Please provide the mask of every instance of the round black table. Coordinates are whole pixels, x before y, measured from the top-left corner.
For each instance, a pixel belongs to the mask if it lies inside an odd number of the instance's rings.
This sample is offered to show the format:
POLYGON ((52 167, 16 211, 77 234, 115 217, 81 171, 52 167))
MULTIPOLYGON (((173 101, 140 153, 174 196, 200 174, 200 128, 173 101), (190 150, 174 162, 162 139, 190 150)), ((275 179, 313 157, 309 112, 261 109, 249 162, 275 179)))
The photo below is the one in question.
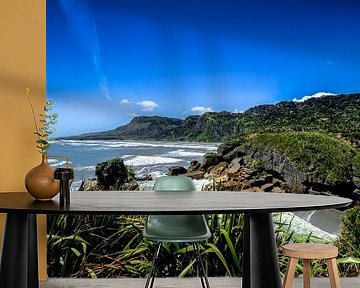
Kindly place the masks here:
POLYGON ((103 191, 81 192, 71 192, 71 204, 66 206, 60 206, 58 198, 46 202, 36 201, 26 192, 0 193, 0 212, 8 213, 6 223, 0 268, 0 288, 34 288, 39 286, 37 276, 36 214, 140 214, 144 215, 155 214, 214 214, 245 213, 244 234, 243 279, 243 288, 265 287, 281 288, 281 283, 273 225, 271 212, 310 210, 347 207, 352 200, 340 197, 298 194, 214 191, 205 192, 143 191, 103 191))

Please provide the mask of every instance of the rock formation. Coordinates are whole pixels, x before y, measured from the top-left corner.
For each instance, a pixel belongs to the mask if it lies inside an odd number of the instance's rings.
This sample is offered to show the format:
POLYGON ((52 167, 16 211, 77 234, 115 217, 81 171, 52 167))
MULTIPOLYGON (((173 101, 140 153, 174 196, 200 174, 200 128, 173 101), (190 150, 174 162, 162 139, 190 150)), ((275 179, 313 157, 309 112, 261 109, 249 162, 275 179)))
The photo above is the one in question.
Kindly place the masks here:
POLYGON ((107 161, 102 162, 97 164, 95 174, 97 178, 95 179, 87 179, 83 181, 79 189, 80 191, 109 190, 138 190, 139 186, 135 178, 134 173, 132 170, 125 166, 123 159, 118 157, 107 161))
MULTIPOLYGON (((316 179, 309 173, 303 172, 298 169, 295 164, 282 153, 274 149, 246 146, 242 146, 232 143, 227 143, 219 146, 216 153, 208 153, 204 155, 201 165, 198 161, 193 161, 188 169, 177 169, 185 172, 178 174, 197 179, 205 178, 212 180, 210 184, 205 187, 205 190, 226 190, 243 191, 266 192, 289 193, 299 193, 333 195, 338 195, 355 199, 360 199, 358 188, 351 179, 345 182, 332 185, 324 183, 321 179, 316 179)), ((311 170, 312 166, 307 168, 311 170)))

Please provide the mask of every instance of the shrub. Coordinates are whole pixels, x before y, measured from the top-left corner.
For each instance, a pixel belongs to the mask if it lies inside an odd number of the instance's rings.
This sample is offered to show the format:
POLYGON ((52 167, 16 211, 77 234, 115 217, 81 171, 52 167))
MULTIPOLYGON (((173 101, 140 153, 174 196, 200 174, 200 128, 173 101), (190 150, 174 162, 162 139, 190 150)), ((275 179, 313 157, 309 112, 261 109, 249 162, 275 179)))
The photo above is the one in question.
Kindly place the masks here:
POLYGON ((339 268, 341 275, 349 277, 356 277, 360 276, 360 206, 359 204, 355 207, 347 210, 343 218, 339 240, 336 243, 339 248, 339 255, 340 259, 338 259, 339 264, 339 268))
POLYGON ((353 163, 357 152, 348 144, 344 141, 316 132, 288 132, 286 133, 269 133, 253 135, 248 137, 247 142, 253 145, 263 147, 271 147, 283 153, 292 161, 293 161, 299 170, 305 173, 308 173, 327 184, 337 184, 347 182, 351 179, 353 163))

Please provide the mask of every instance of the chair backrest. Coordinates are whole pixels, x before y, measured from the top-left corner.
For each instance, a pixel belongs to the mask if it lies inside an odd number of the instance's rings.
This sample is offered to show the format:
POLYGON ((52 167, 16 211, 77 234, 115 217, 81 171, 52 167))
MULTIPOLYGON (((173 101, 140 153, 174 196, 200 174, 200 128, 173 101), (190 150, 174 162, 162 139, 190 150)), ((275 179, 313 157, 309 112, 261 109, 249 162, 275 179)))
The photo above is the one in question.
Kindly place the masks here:
MULTIPOLYGON (((144 236, 150 240, 164 242, 190 242, 206 240, 211 236, 210 232, 203 215, 151 215, 147 216, 144 228, 144 236)), ((154 190, 159 192, 164 191, 180 191, 189 192, 196 191, 196 186, 191 178, 183 176, 164 176, 157 179, 154 185, 154 190)))
POLYGON ((195 191, 196 187, 192 179, 188 177, 184 176, 163 176, 159 178, 155 182, 154 186, 154 190, 157 191, 195 191))

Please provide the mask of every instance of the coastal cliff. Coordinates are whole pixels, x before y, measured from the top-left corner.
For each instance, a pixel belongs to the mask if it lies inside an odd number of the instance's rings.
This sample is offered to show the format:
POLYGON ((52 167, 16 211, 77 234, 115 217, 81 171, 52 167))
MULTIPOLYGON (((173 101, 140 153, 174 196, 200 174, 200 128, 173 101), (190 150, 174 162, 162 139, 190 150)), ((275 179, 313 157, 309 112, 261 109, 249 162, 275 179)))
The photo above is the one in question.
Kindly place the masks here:
POLYGON ((262 192, 294 193, 336 195, 351 198, 355 200, 360 200, 360 153, 345 141, 314 132, 289 132, 287 133, 273 133, 254 135, 223 143, 218 148, 216 153, 206 153, 201 162, 193 161, 189 167, 174 167, 169 171, 169 175, 185 175, 197 179, 212 179, 211 184, 203 188, 207 190, 226 190, 262 192))

